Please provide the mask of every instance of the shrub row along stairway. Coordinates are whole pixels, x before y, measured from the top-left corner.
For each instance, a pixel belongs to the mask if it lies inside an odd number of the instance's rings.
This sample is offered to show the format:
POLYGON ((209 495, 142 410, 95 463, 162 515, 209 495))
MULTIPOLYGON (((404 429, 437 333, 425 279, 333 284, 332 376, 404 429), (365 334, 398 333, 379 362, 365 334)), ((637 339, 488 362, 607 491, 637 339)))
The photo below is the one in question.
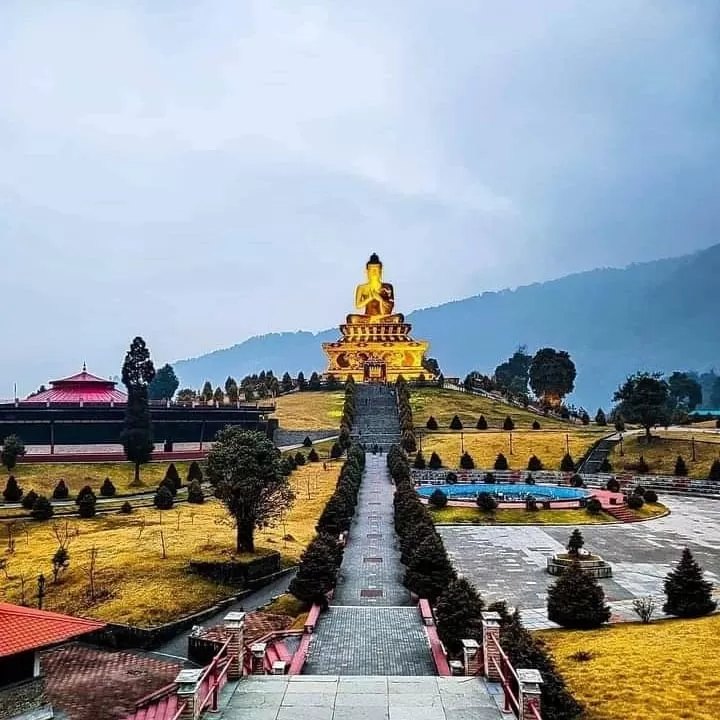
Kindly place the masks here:
POLYGON ((355 432, 368 449, 366 467, 335 593, 329 609, 321 618, 312 641, 304 673, 322 675, 435 675, 425 632, 416 607, 411 602, 409 593, 402 584, 403 569, 393 523, 393 486, 387 470, 385 455, 373 455, 370 451, 375 442, 384 449, 399 440, 399 425, 394 389, 384 386, 358 385, 355 432))

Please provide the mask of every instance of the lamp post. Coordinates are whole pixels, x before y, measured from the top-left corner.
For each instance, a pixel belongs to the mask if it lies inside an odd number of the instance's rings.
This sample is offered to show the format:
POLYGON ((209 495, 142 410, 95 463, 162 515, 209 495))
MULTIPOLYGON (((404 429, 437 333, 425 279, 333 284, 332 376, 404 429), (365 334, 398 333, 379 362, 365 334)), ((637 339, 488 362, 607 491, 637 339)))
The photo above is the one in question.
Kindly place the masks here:
POLYGON ((512 457, 513 454, 513 434, 511 430, 509 433, 509 452, 512 457))
POLYGON ((38 577, 37 584, 38 582, 38 609, 42 611, 43 600, 45 593, 45 587, 46 581, 42 572, 38 577))
POLYGON ((620 449, 620 456, 623 457, 624 455, 623 436, 622 432, 621 431, 619 435, 620 449))
POLYGON ((464 432, 465 431, 461 430, 461 455, 465 454, 464 453, 464 432))
POLYGON ((696 460, 696 451, 695 440, 694 436, 691 437, 692 455, 692 461, 695 462, 696 460))

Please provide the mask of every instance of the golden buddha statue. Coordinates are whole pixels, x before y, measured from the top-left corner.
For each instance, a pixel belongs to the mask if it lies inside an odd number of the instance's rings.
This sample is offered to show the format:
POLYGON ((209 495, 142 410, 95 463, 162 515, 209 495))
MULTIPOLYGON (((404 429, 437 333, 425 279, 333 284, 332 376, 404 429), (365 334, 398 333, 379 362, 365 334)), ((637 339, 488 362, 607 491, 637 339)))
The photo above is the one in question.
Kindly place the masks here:
POLYGON ((347 316, 347 324, 352 325, 370 323, 388 323, 392 324, 405 322, 402 314, 392 314, 394 306, 394 292, 392 284, 382 282, 382 264, 377 254, 373 253, 366 265, 366 272, 367 282, 357 286, 355 294, 355 305, 358 310, 364 310, 364 314, 351 314, 347 316))

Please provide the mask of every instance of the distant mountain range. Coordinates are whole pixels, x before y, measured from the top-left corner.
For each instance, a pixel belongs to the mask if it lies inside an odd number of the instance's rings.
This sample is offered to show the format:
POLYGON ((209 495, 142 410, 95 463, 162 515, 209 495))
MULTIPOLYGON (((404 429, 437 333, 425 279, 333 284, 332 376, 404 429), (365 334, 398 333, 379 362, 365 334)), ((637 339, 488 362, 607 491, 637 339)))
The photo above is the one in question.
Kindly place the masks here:
MULTIPOLYGON (((630 265, 623 269, 599 269, 509 290, 486 293, 413 312, 407 318, 413 325, 413 336, 431 341, 430 355, 437 358, 445 376, 462 376, 474 369, 489 374, 521 344, 527 345, 530 352, 547 345, 569 351, 576 364, 579 374, 571 401, 591 409, 610 406, 612 393, 625 376, 639 369, 655 371, 692 370, 703 371, 720 365, 720 243, 702 251, 681 257, 630 265)), ((268 368, 276 373, 321 370, 326 366, 320 343, 338 338, 337 328, 316 333, 301 331, 256 336, 232 347, 174 363, 183 386, 199 387, 207 378, 214 383, 223 382, 228 375, 239 377, 268 368)))

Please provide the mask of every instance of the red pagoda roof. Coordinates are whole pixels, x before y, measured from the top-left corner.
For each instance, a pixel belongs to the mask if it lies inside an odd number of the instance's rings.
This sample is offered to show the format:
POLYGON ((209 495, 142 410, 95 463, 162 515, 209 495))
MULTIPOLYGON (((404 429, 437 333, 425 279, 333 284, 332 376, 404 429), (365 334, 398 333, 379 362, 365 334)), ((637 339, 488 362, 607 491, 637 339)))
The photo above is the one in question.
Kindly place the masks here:
POLYGON ((50 389, 28 397, 23 400, 22 404, 30 403, 55 404, 106 403, 125 404, 128 396, 115 388, 116 382, 101 378, 87 371, 84 364, 82 371, 71 376, 50 382, 50 389))
POLYGON ((4 603, 0 603, 0 658, 61 643, 76 637, 104 627, 106 623, 4 603))

